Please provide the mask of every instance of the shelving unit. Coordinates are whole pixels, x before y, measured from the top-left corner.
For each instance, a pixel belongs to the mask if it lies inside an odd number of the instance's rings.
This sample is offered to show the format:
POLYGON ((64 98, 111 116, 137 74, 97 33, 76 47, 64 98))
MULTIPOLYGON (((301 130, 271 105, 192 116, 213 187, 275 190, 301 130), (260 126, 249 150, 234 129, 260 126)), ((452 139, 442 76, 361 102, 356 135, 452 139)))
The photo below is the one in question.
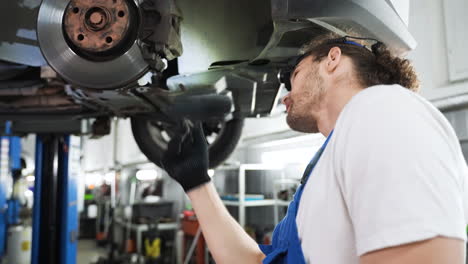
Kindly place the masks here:
MULTIPOLYGON (((238 220, 241 226, 245 227, 245 219, 246 215, 245 210, 246 207, 274 206, 274 220, 276 225, 279 222, 278 217, 279 206, 288 206, 289 202, 276 199, 271 199, 256 200, 246 201, 245 185, 246 179, 246 171, 281 171, 282 178, 284 178, 283 167, 278 165, 272 164, 242 164, 238 166, 225 166, 217 168, 218 171, 223 170, 238 170, 238 194, 239 200, 237 201, 223 200, 223 203, 227 206, 234 206, 238 207, 238 214, 239 218, 238 220)), ((273 195, 276 197, 276 193, 273 195)))

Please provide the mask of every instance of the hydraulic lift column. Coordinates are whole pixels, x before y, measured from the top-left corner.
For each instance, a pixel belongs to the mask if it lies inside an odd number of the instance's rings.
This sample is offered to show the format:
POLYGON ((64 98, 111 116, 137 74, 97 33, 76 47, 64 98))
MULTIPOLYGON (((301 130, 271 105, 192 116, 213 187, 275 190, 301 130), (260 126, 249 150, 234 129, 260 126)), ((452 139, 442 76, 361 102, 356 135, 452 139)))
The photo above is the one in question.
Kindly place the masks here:
POLYGON ((76 184, 79 162, 79 138, 64 135, 50 134, 37 135, 36 144, 33 221, 32 264, 72 264, 76 263, 76 256, 78 232, 77 184, 76 184))

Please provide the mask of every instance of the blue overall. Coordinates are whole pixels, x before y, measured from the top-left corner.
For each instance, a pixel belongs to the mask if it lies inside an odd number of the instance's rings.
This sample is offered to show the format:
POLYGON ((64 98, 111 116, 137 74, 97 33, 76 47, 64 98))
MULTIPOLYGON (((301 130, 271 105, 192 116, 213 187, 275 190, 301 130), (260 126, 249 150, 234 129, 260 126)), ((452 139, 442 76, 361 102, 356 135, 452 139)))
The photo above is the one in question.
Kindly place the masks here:
POLYGON ((303 192, 303 190, 308 178, 321 156, 333 133, 332 131, 322 146, 317 152, 306 168, 300 185, 295 194, 293 199, 288 208, 287 213, 283 220, 275 227, 273 234, 271 245, 260 245, 260 248, 266 257, 263 261, 264 264, 306 264, 305 258, 303 253, 296 223, 296 218, 300 200, 303 192))

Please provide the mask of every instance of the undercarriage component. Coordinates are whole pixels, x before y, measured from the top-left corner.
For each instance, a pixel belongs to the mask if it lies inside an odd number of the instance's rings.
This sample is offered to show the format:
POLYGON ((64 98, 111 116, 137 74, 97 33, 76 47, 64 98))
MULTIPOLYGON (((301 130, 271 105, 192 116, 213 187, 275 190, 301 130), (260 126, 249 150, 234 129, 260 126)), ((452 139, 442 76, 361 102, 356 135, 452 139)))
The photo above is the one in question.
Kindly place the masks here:
MULTIPOLYGON (((12 121, 11 132, 13 135, 17 135, 21 136, 26 135, 32 133, 38 134, 42 133, 71 134, 87 134, 91 133, 91 126, 89 120, 82 120, 75 118, 71 118, 69 117, 65 118, 26 120, 19 118, 15 119, 14 117, 10 116, 6 116, 2 114, 0 121, 12 121)), ((4 129, 5 122, 0 122, 0 131, 5 131, 5 127, 4 129)))
POLYGON ((71 2, 56 0, 44 0, 40 7, 37 24, 38 38, 42 52, 51 67, 65 79, 71 83, 81 87, 104 89, 122 87, 134 82, 148 70, 148 63, 144 60, 136 40, 137 32, 132 30, 137 28, 139 20, 137 3, 132 0, 111 1, 99 0, 95 1, 85 0, 75 0, 71 2))
POLYGON ((29 67, 25 65, 11 63, 3 61, 0 61, 0 81, 5 80, 11 79, 23 73, 28 70, 29 67))
POLYGON ((189 91, 210 90, 218 92, 223 91, 231 91, 234 101, 234 115, 241 117, 252 117, 269 116, 279 101, 281 84, 278 78, 279 71, 285 64, 285 58, 276 58, 277 61, 264 60, 251 62, 243 62, 232 65, 223 65, 223 63, 217 63, 218 66, 214 66, 209 70, 202 72, 176 76, 169 78, 167 82, 168 89, 172 92, 181 91, 189 91))
POLYGON ((74 102, 79 105, 83 105, 92 110, 101 113, 106 113, 109 115, 124 117, 137 113, 148 112, 154 112, 155 110, 154 106, 138 97, 133 94, 130 89, 123 88, 119 89, 109 90, 83 89, 78 89, 67 85, 66 90, 67 95, 73 98, 74 102))
POLYGON ((233 111, 233 102, 231 93, 225 90, 220 92, 212 89, 195 89, 187 91, 169 91, 152 87, 141 87, 136 89, 135 93, 153 104, 158 111, 170 118, 174 120, 189 119, 193 121, 204 121, 214 119, 223 119, 233 111))
POLYGON ((74 106, 74 105, 71 100, 67 97, 62 95, 48 95, 44 96, 34 96, 22 97, 14 101, 13 106, 17 108, 27 108, 44 107, 48 107, 52 108, 62 106, 74 106))
POLYGON ((40 78, 48 81, 52 81, 57 79, 59 78, 56 72, 49 66, 42 66, 40 69, 40 78))
POLYGON ((0 96, 30 96, 37 95, 38 92, 40 88, 44 87, 44 82, 40 81, 32 80, 14 80, 12 81, 0 81, 0 96))
POLYGON ((106 116, 107 117, 98 117, 92 124, 92 138, 98 138, 102 136, 107 135, 109 134, 111 129, 110 118, 106 116))
POLYGON ((156 0, 143 0, 140 4, 140 10, 142 14, 142 26, 139 34, 140 44, 144 58, 156 71, 161 71, 161 58, 172 60, 182 55, 182 46, 180 32, 180 25, 182 18, 181 13, 174 0, 168 0, 164 1, 156 0))
POLYGON ((20 111, 42 107, 46 108, 61 107, 67 106, 70 107, 79 107, 71 101, 71 98, 66 95, 63 88, 63 83, 56 81, 30 80, 11 80, 9 81, 0 81, 0 105, 2 109, 16 109, 20 111))

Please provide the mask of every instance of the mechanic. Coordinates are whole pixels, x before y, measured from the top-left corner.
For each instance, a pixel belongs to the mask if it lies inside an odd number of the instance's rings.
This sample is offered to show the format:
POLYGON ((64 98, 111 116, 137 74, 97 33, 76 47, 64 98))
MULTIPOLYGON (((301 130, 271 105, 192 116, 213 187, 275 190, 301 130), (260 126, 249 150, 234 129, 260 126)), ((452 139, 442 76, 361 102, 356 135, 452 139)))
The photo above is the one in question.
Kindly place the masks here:
POLYGON ((298 189, 285 217, 275 228, 272 245, 258 245, 228 213, 207 174, 208 164, 207 144, 199 124, 186 135, 173 138, 162 162, 170 176, 179 182, 187 193, 197 215, 210 250, 217 263, 244 263, 383 264, 405 263, 418 264, 465 264, 466 218, 466 178, 468 171, 456 134, 444 116, 426 100, 416 93, 419 86, 417 77, 409 61, 392 55, 383 43, 378 42, 370 47, 364 46, 362 40, 352 37, 340 37, 330 34, 314 40, 305 47, 304 53, 291 73, 290 84, 293 90, 282 100, 287 107, 287 123, 293 130, 310 133, 320 133, 328 138, 307 167, 302 184, 298 189))

